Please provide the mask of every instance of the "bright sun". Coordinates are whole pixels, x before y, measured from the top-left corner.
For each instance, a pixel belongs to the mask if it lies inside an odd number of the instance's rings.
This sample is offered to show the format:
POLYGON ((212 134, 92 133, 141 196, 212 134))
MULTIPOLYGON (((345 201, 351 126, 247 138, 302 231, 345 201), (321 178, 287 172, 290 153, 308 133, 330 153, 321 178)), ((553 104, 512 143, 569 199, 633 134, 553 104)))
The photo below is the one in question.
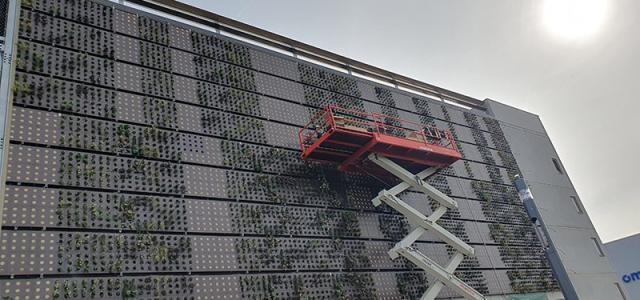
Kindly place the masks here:
POLYGON ((543 4, 543 23, 547 30, 561 38, 572 40, 584 39, 596 33, 602 26, 607 16, 608 12, 609 4, 607 0, 545 0, 543 4))

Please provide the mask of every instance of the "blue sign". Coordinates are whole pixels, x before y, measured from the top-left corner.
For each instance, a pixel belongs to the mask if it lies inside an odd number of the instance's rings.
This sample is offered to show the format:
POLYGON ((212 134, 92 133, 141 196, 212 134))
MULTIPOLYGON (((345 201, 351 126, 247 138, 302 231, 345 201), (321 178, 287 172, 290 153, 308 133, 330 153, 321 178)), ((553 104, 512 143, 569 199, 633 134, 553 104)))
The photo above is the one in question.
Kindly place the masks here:
POLYGON ((626 283, 632 282, 633 281, 640 280, 640 271, 637 272, 626 274, 622 276, 622 280, 626 283))

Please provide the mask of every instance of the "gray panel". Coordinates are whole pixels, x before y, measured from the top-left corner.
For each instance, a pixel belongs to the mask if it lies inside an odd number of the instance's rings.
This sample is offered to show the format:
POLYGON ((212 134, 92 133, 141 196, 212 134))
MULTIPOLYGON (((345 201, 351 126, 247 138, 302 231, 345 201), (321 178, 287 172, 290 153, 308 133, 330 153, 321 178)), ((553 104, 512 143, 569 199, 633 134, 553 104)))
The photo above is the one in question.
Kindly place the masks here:
POLYGON ((143 100, 143 96, 125 93, 118 93, 117 95, 116 102, 119 108, 117 116, 118 119, 121 120, 133 122, 140 122, 144 123, 144 114, 142 104, 143 100))
POLYGON ((187 194, 195 196, 217 197, 219 198, 227 196, 226 185, 227 187, 226 178, 223 170, 196 166, 186 166, 184 170, 185 174, 185 183, 187 194))
POLYGON ((130 62, 136 64, 140 64, 140 42, 133 38, 120 35, 115 35, 114 38, 115 59, 130 62))
POLYGON ((57 113, 34 110, 15 107, 12 111, 12 122, 11 139, 15 140, 45 144, 57 144, 61 136, 59 126, 51 126, 60 123, 59 116, 57 113))
POLYGON ((490 177, 485 165, 473 162, 469 162, 470 169, 471 169, 475 179, 477 179, 485 181, 491 181, 491 177, 490 177))
POLYGON ((369 113, 382 113, 381 106, 381 105, 375 103, 367 102, 363 102, 364 110, 369 113))
POLYGON ((193 249, 193 270, 196 271, 212 270, 223 271, 239 270, 235 249, 236 239, 232 237, 192 237, 193 249))
POLYGON ((463 111, 460 110, 451 106, 445 105, 449 114, 450 118, 450 121, 457 124, 467 124, 466 120, 465 120, 463 111))
POLYGON ((254 49, 250 49, 252 66, 257 70, 278 76, 285 77, 294 81, 299 81, 299 74, 296 62, 290 59, 286 59, 274 54, 254 49))
POLYGON ((458 197, 467 197, 467 195, 465 191, 461 189, 459 184, 457 183, 458 181, 463 182, 464 180, 456 178, 448 177, 446 177, 446 178, 448 185, 451 189, 451 196, 458 197))
POLYGON ((195 293, 197 299, 225 300, 242 299, 240 295, 241 288, 240 285, 240 279, 238 275, 222 275, 218 276, 195 276, 194 280, 195 284, 194 295, 195 293))
POLYGON ((396 107, 403 110, 414 112, 409 114, 416 115, 415 113, 413 101, 410 97, 404 94, 396 93, 394 93, 393 97, 395 101, 396 107))
POLYGON ((452 124, 455 132, 456 132, 458 140, 470 143, 476 143, 476 142, 472 134, 472 132, 470 128, 454 124, 452 124))
POLYGON ((260 99, 260 104, 263 116, 269 120, 274 120, 282 122, 286 122, 302 126, 309 122, 309 113, 310 109, 299 105, 269 97, 261 96, 260 99))
POLYGON ((170 38, 170 46, 173 47, 188 51, 192 51, 191 30, 170 24, 169 34, 170 38))
POLYGON ((298 134, 299 128, 282 124, 272 123, 265 123, 265 130, 267 139, 267 143, 271 145, 290 148, 295 149, 299 148, 298 139, 298 134))
POLYGON ((287 80, 273 76, 260 73, 255 73, 255 83, 257 88, 257 92, 278 98, 281 98, 299 103, 303 102, 304 98, 303 90, 300 84, 287 80))
POLYGON ((173 48, 171 51, 173 72, 183 75, 194 77, 195 75, 195 68, 194 60, 195 56, 186 52, 177 50, 173 48))
POLYGON ((115 72, 119 75, 116 77, 115 86, 116 88, 121 89, 137 92, 141 92, 141 84, 142 76, 139 68, 134 66, 122 63, 116 63, 116 67, 115 72))
POLYGON ((496 250, 496 246, 489 246, 475 245, 474 248, 475 252, 474 254, 475 258, 477 258, 479 265, 482 268, 494 268, 499 267, 494 265, 492 260, 491 259, 490 253, 494 253, 490 251, 492 251, 496 250))
POLYGON ((14 145, 9 146, 9 158, 7 166, 7 180, 12 181, 48 184, 53 184, 58 182, 58 163, 60 160, 60 152, 56 150, 45 148, 36 148, 14 145))
POLYGON ((399 290, 398 292, 396 277, 392 274, 388 273, 384 273, 378 272, 380 273, 373 273, 372 277, 373 277, 374 284, 376 288, 376 295, 381 299, 396 299, 400 297, 399 290))
POLYGON ((400 110, 398 110, 398 114, 400 119, 404 121, 408 121, 410 123, 404 124, 402 125, 405 127, 411 129, 419 129, 418 124, 421 124, 421 121, 418 115, 404 111, 400 110))
POLYGON ((482 218, 478 216, 479 212, 478 211, 479 205, 478 207, 477 201, 470 200, 464 199, 454 199, 458 204, 458 210, 460 214, 460 218, 465 219, 473 220, 478 219, 482 220, 482 218))
POLYGON ((506 282, 500 282, 500 280, 498 276, 497 275, 495 270, 486 270, 482 272, 485 278, 486 278, 487 286, 489 293, 493 295, 500 294, 507 292, 502 288, 502 284, 509 284, 508 277, 506 282))
POLYGON ((506 270, 495 270, 495 276, 497 277, 498 281, 499 284, 503 291, 503 293, 507 294, 514 293, 514 291, 511 286, 511 281, 508 275, 506 270))
POLYGON ((202 132, 204 131, 201 124, 201 114, 203 109, 198 107, 177 104, 177 111, 178 127, 184 130, 195 132, 202 132))
POLYGON ((490 243, 488 244, 496 243, 491 235, 491 230, 489 229, 489 225, 486 223, 476 223, 479 237, 485 243, 490 243))
POLYGON ((223 166, 224 161, 219 139, 193 135, 184 134, 182 140, 185 149, 183 156, 184 161, 217 166, 223 166))
POLYGON ((174 84, 175 92, 175 100, 182 101, 190 103, 198 104, 197 81, 193 79, 181 76, 175 76, 174 84))
POLYGON ((45 190, 40 188, 8 186, 5 191, 5 201, 4 205, 6 208, 3 217, 3 224, 11 226, 38 226, 49 227, 57 225, 59 219, 57 215, 50 213, 57 210, 58 206, 58 195, 52 190, 45 190))
POLYGON ((370 101, 375 101, 375 102, 379 101, 376 96, 374 86, 370 84, 360 80, 358 80, 357 83, 358 88, 361 92, 361 97, 370 101))
POLYGON ((464 158, 471 160, 478 161, 483 161, 483 159, 479 151, 478 150, 477 146, 471 144, 465 143, 460 143, 461 149, 464 153, 464 158))
POLYGON ((453 175, 464 177, 470 177, 470 176, 465 166, 465 161, 461 160, 457 161, 450 166, 451 167, 453 171, 453 175))
POLYGON ((55 273, 58 268, 57 260, 58 239, 58 235, 54 233, 42 232, 19 232, 3 230, 1 234, 0 251, 0 260, 4 263, 0 265, 0 273, 10 275, 34 274, 55 273))
POLYGON ((138 17, 134 14, 115 9, 114 11, 114 30, 119 33, 122 33, 128 35, 134 36, 138 36, 139 31, 138 30, 138 17))

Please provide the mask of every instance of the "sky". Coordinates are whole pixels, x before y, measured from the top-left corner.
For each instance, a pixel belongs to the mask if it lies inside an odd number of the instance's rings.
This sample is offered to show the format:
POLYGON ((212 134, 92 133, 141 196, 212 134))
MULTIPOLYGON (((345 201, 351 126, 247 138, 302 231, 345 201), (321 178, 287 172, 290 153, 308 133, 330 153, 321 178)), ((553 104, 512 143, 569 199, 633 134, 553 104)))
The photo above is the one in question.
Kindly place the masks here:
POLYGON ((453 1, 407 0, 384 1, 372 0, 333 0, 311 1, 289 0, 181 0, 186 3, 385 69, 480 99, 490 98, 539 115, 601 239, 606 242, 640 232, 640 199, 636 190, 640 182, 640 129, 638 116, 640 88, 640 38, 637 29, 640 21, 640 1, 626 0, 564 0, 551 6, 546 1, 518 0, 461 0, 453 1))

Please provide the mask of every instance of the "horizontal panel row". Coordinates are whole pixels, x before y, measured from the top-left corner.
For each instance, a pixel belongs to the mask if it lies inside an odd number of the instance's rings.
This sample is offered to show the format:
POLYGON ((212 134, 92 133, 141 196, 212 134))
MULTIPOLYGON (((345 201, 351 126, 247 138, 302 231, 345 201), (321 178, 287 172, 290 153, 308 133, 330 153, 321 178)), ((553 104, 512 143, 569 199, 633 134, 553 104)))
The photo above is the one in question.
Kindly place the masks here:
MULTIPOLYGON (((402 299, 419 297, 433 279, 418 272, 378 272, 374 273, 364 272, 338 272, 334 273, 268 274, 261 275, 247 274, 220 275, 144 276, 98 277, 44 279, 10 279, 0 280, 0 286, 5 296, 14 299, 110 299, 132 298, 143 299, 194 299, 285 299, 301 297, 318 298, 322 299, 344 297, 352 299, 370 299, 376 295, 380 298, 389 299, 402 299)), ((473 274, 486 279, 485 294, 500 294, 513 292, 505 271, 479 271, 473 274)), ((548 280, 548 270, 535 271, 539 279, 526 284, 534 290, 540 290, 548 280)), ((456 296, 453 292, 445 288, 440 296, 445 297, 456 296)))
MULTIPOLYGON (((351 174, 343 174, 331 169, 315 168, 309 170, 309 176, 296 177, 217 168, 179 163, 73 151, 12 144, 10 148, 7 181, 141 192, 163 193, 168 194, 237 199, 262 202, 304 204, 304 205, 373 210, 371 199, 375 197, 380 188, 379 184, 373 179, 361 175, 351 174)), ((453 197, 465 198, 470 194, 476 181, 438 175, 428 178, 428 182, 453 197)), ((506 202, 512 192, 504 186, 485 183, 483 197, 493 197, 484 200, 506 202)), ((485 208, 493 208, 492 204, 487 203, 485 208)))
MULTIPOLYGON (((149 196, 102 192, 95 192, 35 187, 8 186, 5 195, 6 200, 3 218, 5 225, 15 227, 59 227, 80 229, 166 231, 199 233, 264 235, 285 236, 306 236, 387 239, 398 241, 412 230, 403 217, 399 215, 347 211, 323 208, 270 205, 156 196, 149 196)), ((443 227, 455 232, 461 239, 474 244, 496 243, 490 230, 499 224, 444 219, 440 222, 443 227)), ((406 199, 413 207, 427 215, 432 212, 423 201, 414 199, 406 199)), ((531 230, 529 226, 505 225, 503 231, 531 230)), ((441 241, 438 237, 428 232, 419 239, 425 241, 441 241)), ((464 200, 458 199, 460 206, 466 207, 464 200)))
MULTIPOLYGON (((107 233, 3 230, 0 248, 0 274, 13 275, 36 274, 77 274, 161 272, 213 272, 254 271, 384 269, 410 269, 414 266, 403 258, 391 260, 386 252, 393 246, 393 242, 342 239, 338 237, 328 239, 267 237, 207 236, 142 233, 107 233)), ((498 247, 476 245, 476 256, 465 258, 460 267, 465 269, 478 268, 490 269, 508 267, 500 258, 498 247)), ((419 243, 413 245, 439 264, 446 264, 453 253, 445 244, 419 243)), ((528 259, 529 268, 545 268, 542 257, 528 259)), ((525 260, 527 248, 515 247, 513 251, 523 252, 520 258, 525 260)), ((510 267, 519 267, 508 262, 510 267)))

